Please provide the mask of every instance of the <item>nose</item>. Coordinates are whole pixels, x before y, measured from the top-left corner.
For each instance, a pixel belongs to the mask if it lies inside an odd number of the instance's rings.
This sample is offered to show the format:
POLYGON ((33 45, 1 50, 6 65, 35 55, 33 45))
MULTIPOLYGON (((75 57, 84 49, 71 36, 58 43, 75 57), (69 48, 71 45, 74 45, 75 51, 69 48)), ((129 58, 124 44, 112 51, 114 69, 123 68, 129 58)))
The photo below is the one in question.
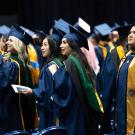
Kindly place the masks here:
POLYGON ((130 38, 131 38, 133 34, 131 33, 127 36, 130 38))
POLYGON ((62 42, 60 45, 60 49, 63 45, 63 44, 62 42))
POLYGON ((9 40, 8 41, 7 39, 6 44, 9 44, 9 40))
POLYGON ((42 44, 41 49, 42 51, 44 48, 42 44))

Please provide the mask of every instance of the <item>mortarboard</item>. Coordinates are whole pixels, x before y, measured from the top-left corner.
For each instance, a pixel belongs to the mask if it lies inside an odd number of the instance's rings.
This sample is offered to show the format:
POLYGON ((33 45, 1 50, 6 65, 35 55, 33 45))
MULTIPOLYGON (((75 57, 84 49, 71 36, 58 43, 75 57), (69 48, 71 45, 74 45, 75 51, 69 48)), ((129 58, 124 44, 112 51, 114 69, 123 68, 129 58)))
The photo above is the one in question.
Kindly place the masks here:
POLYGON ((120 38, 123 37, 124 38, 125 37, 126 38, 127 37, 130 30, 135 24, 134 22, 133 24, 129 24, 125 26, 120 26, 112 30, 113 31, 118 31, 120 38))
POLYGON ((110 34, 112 30, 112 29, 107 23, 103 23, 99 25, 97 25, 94 27, 94 31, 96 34, 100 34, 102 36, 106 36, 110 34))
POLYGON ((23 26, 20 26, 24 31, 32 37, 34 37, 32 36, 36 33, 31 30, 23 26))
POLYGON ((80 18, 79 17, 77 24, 76 22, 74 26, 73 26, 69 24, 69 27, 70 33, 68 33, 63 37, 66 38, 71 41, 75 41, 79 43, 80 47, 84 47, 88 49, 87 39, 88 35, 90 32, 90 26, 84 21, 80 18))
POLYGON ((41 39, 44 39, 46 36, 45 32, 42 30, 37 29, 36 28, 35 33, 39 35, 41 39))
POLYGON ((25 32, 22 28, 17 25, 13 25, 15 26, 12 26, 8 35, 9 36, 13 36, 19 39, 26 45, 29 45, 27 44, 31 43, 32 38, 31 37, 28 33, 25 32))
POLYGON ((124 26, 128 26, 130 24, 126 21, 122 22, 124 23, 124 26))
POLYGON ((60 44, 62 39, 65 34, 70 32, 69 29, 69 25, 68 27, 69 24, 65 21, 62 19, 58 19, 60 20, 55 20, 54 23, 54 27, 53 25, 52 30, 51 37, 54 38, 55 41, 59 44, 60 44))
POLYGON ((55 27, 53 27, 52 30, 52 34, 49 36, 51 37, 56 41, 59 46, 63 37, 63 35, 60 31, 60 30, 55 27))
POLYGON ((65 34, 70 32, 69 29, 69 23, 68 23, 62 19, 59 19, 57 22, 55 19, 55 23, 54 27, 58 29, 58 31, 59 29, 61 33, 65 35, 65 34))
POLYGON ((121 26, 119 25, 116 21, 112 27, 112 31, 111 29, 112 32, 114 28, 115 29, 121 26))
POLYGON ((4 35, 8 35, 8 34, 10 30, 11 29, 7 26, 5 25, 1 25, 3 26, 0 26, 0 33, 4 35))
POLYGON ((70 33, 68 33, 63 37, 71 41, 75 41, 80 45, 78 46, 83 47, 88 48, 87 41, 87 36, 86 36, 79 31, 77 29, 70 25, 69 27, 70 31, 70 33))
POLYGON ((83 20, 83 19, 79 17, 78 20, 73 26, 82 33, 87 36, 89 36, 90 32, 91 32, 90 25, 83 20))

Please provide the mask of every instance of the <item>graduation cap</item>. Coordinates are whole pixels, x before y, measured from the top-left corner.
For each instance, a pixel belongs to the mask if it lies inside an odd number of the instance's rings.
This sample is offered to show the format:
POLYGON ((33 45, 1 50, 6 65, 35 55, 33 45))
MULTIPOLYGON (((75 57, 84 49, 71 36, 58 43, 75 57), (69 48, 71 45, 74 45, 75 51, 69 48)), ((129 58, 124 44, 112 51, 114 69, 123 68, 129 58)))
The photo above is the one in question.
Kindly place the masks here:
POLYGON ((59 19, 57 22, 55 19, 55 23, 54 27, 58 29, 64 36, 65 34, 70 32, 69 29, 69 23, 68 23, 62 19, 59 19))
POLYGON ((129 25, 127 21, 124 21, 124 26, 128 26, 129 25))
POLYGON ((73 26, 79 31, 83 34, 87 36, 89 35, 91 31, 90 26, 89 24, 85 22, 82 18, 79 17, 78 20, 73 26))
POLYGON ((30 35, 23 30, 22 28, 17 25, 13 25, 15 26, 12 26, 8 35, 9 36, 13 36, 19 39, 26 45, 29 45, 27 44, 31 43, 32 39, 30 35))
POLYGON ((34 37, 32 36, 36 33, 31 30, 23 26, 20 26, 24 31, 32 37, 34 37))
POLYGON ((71 25, 69 25, 70 33, 68 33, 63 37, 71 41, 76 41, 80 47, 84 47, 88 49, 87 38, 87 36, 81 32, 71 25))
POLYGON ((0 26, 0 33, 4 35, 8 35, 8 34, 10 30, 11 29, 7 26, 5 25, 1 25, 3 26, 0 26))
POLYGON ((120 26, 112 30, 113 31, 118 31, 120 38, 122 37, 125 38, 127 37, 130 30, 135 24, 135 23, 131 23, 133 24, 129 24, 125 26, 120 26))
POLYGON ((40 38, 43 39, 47 36, 46 35, 44 31, 42 30, 36 29, 35 32, 38 36, 39 35, 40 38))
POLYGON ((70 32, 69 27, 69 23, 68 23, 62 19, 58 19, 60 20, 55 20, 54 22, 54 26, 52 27, 52 31, 51 36, 55 39, 58 44, 60 44, 62 39, 65 34, 70 32))
POLYGON ((55 26, 53 27, 52 28, 52 32, 50 36, 51 37, 56 41, 59 46, 63 37, 63 35, 59 29, 58 30, 55 26))
POLYGON ((121 26, 119 25, 116 21, 112 27, 112 31, 111 29, 112 32, 114 28, 115 29, 121 26))
POLYGON ((78 20, 73 26, 69 24, 69 27, 70 33, 68 33, 63 37, 66 38, 71 41, 75 41, 78 42, 78 43, 80 47, 84 47, 88 49, 88 47, 87 38, 90 33, 90 25, 85 22, 85 21, 80 18, 78 18, 78 20))
POLYGON ((103 23, 94 27, 94 31, 96 34, 100 34, 102 36, 106 36, 110 34, 112 30, 112 29, 107 23, 103 23))

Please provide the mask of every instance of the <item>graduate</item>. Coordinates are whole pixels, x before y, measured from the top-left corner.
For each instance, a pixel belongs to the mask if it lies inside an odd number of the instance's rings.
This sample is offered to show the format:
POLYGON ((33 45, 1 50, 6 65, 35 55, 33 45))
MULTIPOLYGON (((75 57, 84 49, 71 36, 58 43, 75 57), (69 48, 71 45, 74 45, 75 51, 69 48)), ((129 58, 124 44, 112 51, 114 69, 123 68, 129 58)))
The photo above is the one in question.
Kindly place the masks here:
POLYGON ((39 42, 34 41, 33 37, 35 34, 34 32, 27 28, 22 26, 20 26, 31 38, 31 44, 30 44, 27 46, 28 54, 30 61, 30 65, 32 66, 31 71, 32 78, 32 82, 35 88, 37 85, 39 80, 40 72, 41 69, 43 64, 43 61, 41 49, 39 43, 39 42))
POLYGON ((5 109, 0 109, 6 113, 2 120, 0 120, 0 128, 2 128, 6 131, 19 130, 23 129, 24 130, 30 130, 34 129, 35 109, 35 101, 33 97, 31 96, 26 96, 22 94, 16 94, 12 88, 11 89, 11 84, 15 84, 24 85, 31 87, 33 87, 30 71, 31 68, 29 59, 27 51, 27 45, 30 44, 30 38, 20 27, 16 25, 17 26, 12 26, 10 31, 9 34, 8 41, 6 42, 7 46, 7 50, 8 54, 4 55, 2 62, 3 66, 8 67, 2 70, 3 77, 1 80, 1 86, 0 84, 2 98, 1 101, 1 106, 4 106, 5 109))
POLYGON ((134 77, 135 67, 135 25, 133 24, 123 27, 123 32, 125 29, 125 31, 129 30, 128 39, 128 45, 130 49, 128 53, 126 55, 122 60, 120 64, 120 65, 117 78, 117 95, 116 110, 117 114, 116 117, 117 123, 117 127, 116 133, 122 135, 130 135, 134 134, 135 126, 135 112, 134 108, 135 104, 135 81, 134 77))
POLYGON ((42 56, 47 59, 46 63, 43 67, 41 71, 41 73, 38 86, 37 88, 29 90, 24 90, 23 93, 26 94, 33 94, 37 102, 37 105, 39 117, 39 130, 41 130, 50 126, 56 125, 56 124, 58 125, 56 113, 55 112, 57 111, 54 111, 54 106, 51 97, 54 90, 54 79, 49 69, 51 65, 56 65, 58 69, 62 64, 62 62, 60 53, 60 49, 59 47, 63 36, 61 31, 62 30, 64 34, 64 30, 65 24, 60 22, 58 26, 58 24, 53 26, 51 35, 46 36, 44 40, 43 41, 41 48, 42 52, 42 56), (60 30, 58 27, 60 24, 63 28, 60 30))
POLYGON ((4 55, 5 54, 7 50, 6 41, 7 40, 5 36, 1 33, 0 34, 0 54, 4 55))
POLYGON ((106 57, 108 52, 110 52, 110 50, 115 46, 110 42, 109 38, 109 34, 111 33, 112 28, 106 23, 101 23, 103 24, 97 25, 94 27, 94 32, 96 35, 99 41, 98 44, 98 46, 95 50, 97 54, 97 57, 99 57, 99 62, 100 68, 102 71, 102 67, 104 63, 104 61, 106 57))
POLYGON ((37 56, 38 58, 37 57, 38 60, 39 68, 41 71, 42 65, 43 67, 44 60, 42 56, 41 46, 44 38, 46 37, 46 33, 45 35, 44 31, 40 30, 36 29, 38 30, 35 30, 35 32, 32 36, 34 48, 36 49, 37 56))
MULTIPOLYGON (((83 53, 82 53, 80 48, 85 46, 88 50, 87 41, 87 37, 84 33, 80 32, 77 28, 78 27, 69 26, 71 32, 67 34, 63 37, 62 42, 60 46, 62 55, 66 56, 65 57, 64 65, 59 68, 59 69, 54 65, 50 66, 50 70, 53 76, 54 80, 54 86, 55 86, 52 97, 55 107, 59 120, 59 125, 62 126, 67 129, 69 135, 90 135, 90 134, 94 135, 98 135, 99 133, 98 124, 97 124, 99 119, 100 119, 99 115, 103 110, 102 105, 99 98, 94 86, 93 79, 93 72, 88 64, 87 60, 83 53)), ((79 23, 78 21, 79 28, 83 28, 79 23)))
POLYGON ((0 54, 4 55, 6 52, 7 48, 6 43, 9 31, 10 31, 10 28, 8 26, 4 25, 0 26, 0 54))
POLYGON ((105 60, 101 71, 100 74, 100 90, 101 99, 105 110, 103 124, 103 133, 108 133, 115 132, 115 118, 116 94, 116 81, 118 69, 121 60, 125 55, 125 46, 121 44, 125 41, 125 39, 127 34, 126 29, 123 32, 123 27, 121 26, 118 27, 112 30, 112 32, 116 30, 119 35, 119 39, 115 40, 115 47, 108 52, 105 60))
MULTIPOLYGON (((114 68, 112 60, 110 56, 110 50, 114 47, 112 43, 110 42, 109 41, 109 34, 110 34, 112 29, 111 28, 107 23, 105 23, 95 26, 94 30, 94 34, 91 36, 96 40, 97 40, 98 45, 97 46, 95 49, 96 54, 99 62, 100 70, 96 77, 96 87, 100 95, 101 100, 103 104, 104 109, 103 120, 102 127, 101 125, 102 134, 108 133, 113 132, 111 131, 115 128, 112 129, 111 123, 112 119, 110 118, 111 113, 112 99, 113 94, 111 88, 112 90, 112 85, 114 81, 114 76, 116 76, 115 68, 114 68)), ((113 118, 113 124, 114 122, 114 116, 113 118)), ((113 109, 114 111, 114 108, 113 109)))
POLYGON ((124 26, 119 26, 117 27, 112 30, 112 34, 115 33, 119 34, 117 36, 117 40, 115 39, 116 41, 114 43, 115 47, 110 51, 113 62, 117 71, 118 71, 119 65, 122 58, 124 57, 128 50, 127 43, 127 34, 129 30, 128 28, 126 29, 125 27, 123 31, 123 28, 124 26))

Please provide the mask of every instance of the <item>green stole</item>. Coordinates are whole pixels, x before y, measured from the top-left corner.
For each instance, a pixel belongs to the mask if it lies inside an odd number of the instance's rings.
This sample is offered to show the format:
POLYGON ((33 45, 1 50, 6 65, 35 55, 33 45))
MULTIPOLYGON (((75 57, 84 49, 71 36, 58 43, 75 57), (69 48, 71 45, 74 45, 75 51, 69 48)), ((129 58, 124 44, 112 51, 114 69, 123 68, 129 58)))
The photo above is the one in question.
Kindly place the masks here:
POLYGON ((55 58, 51 61, 47 63, 50 63, 55 64, 57 67, 58 68, 63 65, 63 63, 61 59, 59 58, 55 58))
POLYGON ((86 93, 86 97, 89 104, 94 110, 104 112, 102 104, 97 92, 94 88, 89 77, 86 72, 85 68, 84 67, 81 63, 75 56, 71 55, 70 54, 69 58, 75 65, 77 70, 79 74, 80 81, 82 85, 82 86, 86 93))

